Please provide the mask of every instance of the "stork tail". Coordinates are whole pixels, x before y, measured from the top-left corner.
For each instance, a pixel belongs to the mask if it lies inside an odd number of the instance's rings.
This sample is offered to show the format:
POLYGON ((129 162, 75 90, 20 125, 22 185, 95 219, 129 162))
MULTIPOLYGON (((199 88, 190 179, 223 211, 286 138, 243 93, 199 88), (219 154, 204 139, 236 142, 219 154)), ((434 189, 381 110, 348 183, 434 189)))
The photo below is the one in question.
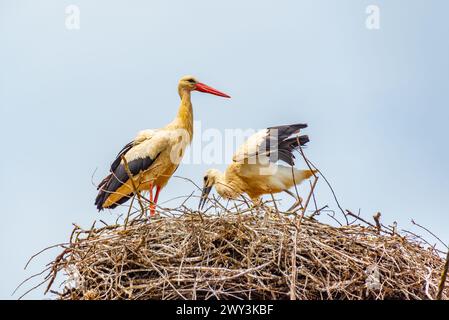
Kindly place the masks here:
POLYGON ((294 176, 295 182, 296 186, 297 185, 308 179, 313 176, 317 173, 317 170, 295 170, 294 176))

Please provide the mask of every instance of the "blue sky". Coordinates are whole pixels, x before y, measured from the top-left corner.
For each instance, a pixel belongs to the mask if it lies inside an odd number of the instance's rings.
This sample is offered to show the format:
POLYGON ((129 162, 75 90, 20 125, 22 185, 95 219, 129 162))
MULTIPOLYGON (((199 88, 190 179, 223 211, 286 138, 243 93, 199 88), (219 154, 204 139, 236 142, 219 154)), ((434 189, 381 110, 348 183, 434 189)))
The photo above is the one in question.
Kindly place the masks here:
MULTIPOLYGON (((195 117, 203 128, 229 129, 236 128, 257 128, 306 121, 311 142, 306 152, 330 180, 343 207, 356 211, 368 218, 380 210, 385 223, 398 222, 399 227, 419 231, 411 226, 410 218, 425 225, 448 243, 449 156, 447 122, 449 118, 449 50, 447 14, 449 7, 448 1, 333 1, 329 0, 291 1, 123 1, 0 0, 0 106, 2 223, 0 227, 0 298, 8 299, 17 284, 41 268, 59 252, 53 251, 40 257, 25 272, 22 267, 32 254, 47 246, 67 240, 74 222, 88 228, 94 220, 114 221, 119 211, 97 213, 93 204, 96 193, 92 180, 99 182, 117 152, 141 129, 162 127, 174 117, 179 103, 175 85, 182 75, 190 74, 232 96, 231 100, 197 93, 193 95, 195 117), (65 27, 65 7, 71 3, 80 7, 80 30, 70 30, 65 27), (380 7, 380 30, 368 30, 365 25, 367 6, 372 4, 380 7)), ((160 202, 193 192, 192 184, 174 178, 161 195, 160 202)), ((209 166, 204 164, 184 164, 176 173, 201 183, 202 174, 209 166)), ((320 183, 317 196, 319 204, 335 206, 328 188, 320 183)), ((42 298, 42 291, 35 291, 29 298, 42 298)), ((181 200, 166 203, 175 207, 181 200)))

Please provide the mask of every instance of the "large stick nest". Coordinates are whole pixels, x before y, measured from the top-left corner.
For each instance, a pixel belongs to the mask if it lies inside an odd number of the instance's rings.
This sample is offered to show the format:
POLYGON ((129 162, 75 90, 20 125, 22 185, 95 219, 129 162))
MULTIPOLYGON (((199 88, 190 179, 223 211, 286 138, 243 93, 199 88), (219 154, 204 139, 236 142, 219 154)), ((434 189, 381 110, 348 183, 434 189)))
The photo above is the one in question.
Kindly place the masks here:
MULTIPOLYGON (((220 214, 207 215, 192 211, 149 219, 137 218, 125 224, 82 230, 76 226, 70 242, 52 264, 49 276, 51 286, 56 275, 63 273, 67 276, 62 292, 58 293, 59 299, 432 299, 436 297, 445 261, 434 248, 426 246, 411 236, 384 232, 372 226, 350 225, 336 227, 321 223, 315 219, 293 214, 287 215, 270 206, 238 212, 224 211, 220 214)), ((441 298, 448 299, 449 291, 446 287, 441 298)))

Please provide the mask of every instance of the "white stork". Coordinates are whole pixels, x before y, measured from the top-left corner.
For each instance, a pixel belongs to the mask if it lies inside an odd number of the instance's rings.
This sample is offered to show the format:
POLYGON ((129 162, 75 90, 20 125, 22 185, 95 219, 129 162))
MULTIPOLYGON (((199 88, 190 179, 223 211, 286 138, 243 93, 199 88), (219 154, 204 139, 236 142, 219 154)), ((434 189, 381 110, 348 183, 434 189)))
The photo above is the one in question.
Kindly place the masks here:
POLYGON ((166 184, 177 168, 184 154, 185 148, 191 143, 193 132, 193 113, 191 99, 191 91, 198 91, 229 98, 230 96, 204 84, 199 82, 192 76, 185 76, 180 79, 178 86, 178 92, 181 99, 181 103, 177 115, 173 121, 163 128, 157 129, 149 129, 139 132, 136 138, 124 146, 117 156, 110 169, 110 173, 98 186, 99 191, 95 201, 98 210, 100 211, 106 208, 114 208, 128 200, 137 192, 148 190, 150 194, 150 214, 154 215, 160 191, 166 184), (156 189, 153 199, 153 187, 156 189), (132 181, 128 175, 132 175, 132 181))
POLYGON ((203 179, 203 190, 198 209, 203 209, 209 193, 214 185, 219 195, 226 199, 235 199, 244 194, 248 195, 255 204, 260 203, 260 197, 265 194, 275 194, 283 191, 294 197, 296 201, 288 211, 292 210, 301 204, 301 199, 294 194, 289 189, 314 175, 315 170, 299 170, 293 167, 295 158, 293 151, 310 141, 307 135, 298 136, 300 129, 306 128, 307 124, 295 124, 268 128, 260 131, 249 137, 233 156, 233 161, 223 173, 216 169, 207 170, 203 179), (288 163, 290 167, 276 164, 277 159, 288 163))

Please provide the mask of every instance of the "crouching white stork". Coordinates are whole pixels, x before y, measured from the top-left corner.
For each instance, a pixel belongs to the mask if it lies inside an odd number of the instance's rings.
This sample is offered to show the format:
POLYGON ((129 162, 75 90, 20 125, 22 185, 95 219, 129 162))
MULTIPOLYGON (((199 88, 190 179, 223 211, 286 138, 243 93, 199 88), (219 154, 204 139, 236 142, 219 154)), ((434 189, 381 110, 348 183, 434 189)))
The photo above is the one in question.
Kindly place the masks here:
POLYGON ((233 161, 223 173, 215 169, 209 169, 205 174, 203 181, 204 185, 199 205, 199 209, 203 208, 207 200, 208 195, 214 185, 219 195, 226 199, 235 199, 246 193, 256 205, 260 203, 260 197, 265 194, 285 192, 295 198, 295 202, 288 211, 292 210, 301 204, 301 199, 294 194, 289 189, 314 175, 315 170, 299 170, 293 167, 295 158, 293 151, 310 141, 307 135, 298 136, 300 129, 306 128, 307 124, 295 124, 268 128, 260 131, 249 137, 233 156, 233 161), (290 167, 276 164, 277 159, 288 163, 290 167))
POLYGON ((160 191, 166 184, 177 168, 184 154, 184 150, 191 143, 193 132, 193 113, 191 99, 191 91, 198 91, 229 98, 230 96, 204 84, 199 82, 192 76, 185 76, 179 81, 178 92, 181 99, 181 103, 176 118, 166 126, 160 129, 149 129, 141 131, 134 140, 124 146, 111 166, 110 173, 98 186, 99 191, 95 201, 98 210, 100 211, 106 208, 114 208, 128 200, 137 192, 148 190, 150 194, 150 214, 154 215, 160 191), (153 198, 153 188, 157 189, 153 198))

